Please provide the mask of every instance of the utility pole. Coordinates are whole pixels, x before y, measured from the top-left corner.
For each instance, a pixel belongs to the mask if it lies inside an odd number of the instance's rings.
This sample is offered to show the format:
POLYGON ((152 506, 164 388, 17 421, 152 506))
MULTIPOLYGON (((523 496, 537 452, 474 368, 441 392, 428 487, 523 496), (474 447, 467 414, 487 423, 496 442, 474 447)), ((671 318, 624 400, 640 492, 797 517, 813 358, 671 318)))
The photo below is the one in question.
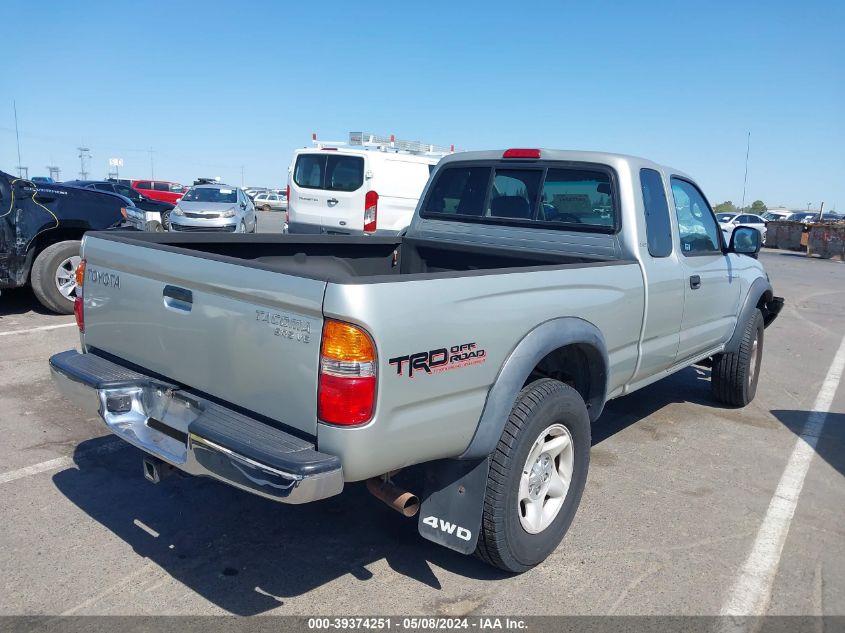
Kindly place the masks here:
POLYGON ((60 175, 61 169, 57 166, 46 166, 50 177, 57 182, 60 182, 60 175))
POLYGON ((241 188, 245 187, 244 186, 244 165, 241 165, 241 188))
POLYGON ((149 150, 150 158, 151 176, 150 180, 155 180, 154 173, 154 162, 153 155, 154 151, 152 147, 151 146, 149 150))
POLYGON ((86 160, 92 158, 89 148, 80 146, 76 149, 79 151, 80 166, 80 170, 79 175, 81 180, 87 180, 88 174, 89 173, 86 168, 86 160))
POLYGON ((28 180, 28 167, 19 165, 17 167, 19 174, 19 178, 26 180, 28 180))
POLYGON ((742 201, 742 205, 739 212, 745 212, 745 202, 747 181, 748 169, 748 164, 750 149, 750 130, 747 136, 747 147, 745 165, 745 171, 743 188, 742 201))
POLYGON ((13 106, 15 123, 15 127, 17 146, 17 152, 18 164, 17 168, 19 172, 19 177, 24 178, 23 172, 26 170, 27 174, 26 178, 28 178, 28 169, 21 166, 20 142, 19 137, 18 120, 16 108, 16 101, 13 100, 13 106))
POLYGON ((817 217, 817 221, 821 222, 822 221, 824 205, 824 201, 822 201, 820 205, 820 207, 819 212, 817 217))

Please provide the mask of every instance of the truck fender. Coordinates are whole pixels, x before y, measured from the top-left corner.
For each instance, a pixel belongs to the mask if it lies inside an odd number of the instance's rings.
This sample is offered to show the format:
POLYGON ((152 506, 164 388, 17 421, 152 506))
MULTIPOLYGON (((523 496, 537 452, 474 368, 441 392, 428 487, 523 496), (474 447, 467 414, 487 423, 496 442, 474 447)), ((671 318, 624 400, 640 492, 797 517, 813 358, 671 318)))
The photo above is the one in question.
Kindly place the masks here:
POLYGON ((592 323, 576 317, 563 317, 544 322, 533 329, 518 343, 503 364, 489 392, 473 438, 459 459, 478 459, 488 456, 493 452, 502 433, 516 398, 532 371, 543 358, 560 347, 576 344, 587 354, 590 381, 589 392, 584 399, 592 422, 600 416, 606 399, 608 370, 609 364, 606 343, 600 330, 592 323))
MULTIPOLYGON (((768 280, 763 277, 758 277, 751 285, 742 305, 738 317, 733 333, 724 348, 724 353, 734 353, 738 351, 744 331, 744 325, 751 317, 754 310, 756 310, 762 296, 767 295, 767 300, 771 299, 773 295, 773 290, 768 280)), ((770 321, 770 319, 766 321, 767 326, 770 321)))

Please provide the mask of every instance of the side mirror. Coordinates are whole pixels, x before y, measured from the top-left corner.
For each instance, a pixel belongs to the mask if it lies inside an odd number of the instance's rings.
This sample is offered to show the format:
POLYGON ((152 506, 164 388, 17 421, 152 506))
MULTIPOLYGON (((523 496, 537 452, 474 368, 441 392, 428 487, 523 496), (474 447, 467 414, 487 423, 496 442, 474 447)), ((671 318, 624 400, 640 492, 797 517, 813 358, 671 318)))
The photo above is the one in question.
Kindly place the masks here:
POLYGON ((240 205, 241 209, 246 209, 247 206, 245 202, 241 202, 240 205))
POLYGON ((729 252, 748 255, 755 257, 760 250, 762 243, 762 234, 756 229, 751 227, 741 226, 735 229, 732 233, 728 249, 729 252))

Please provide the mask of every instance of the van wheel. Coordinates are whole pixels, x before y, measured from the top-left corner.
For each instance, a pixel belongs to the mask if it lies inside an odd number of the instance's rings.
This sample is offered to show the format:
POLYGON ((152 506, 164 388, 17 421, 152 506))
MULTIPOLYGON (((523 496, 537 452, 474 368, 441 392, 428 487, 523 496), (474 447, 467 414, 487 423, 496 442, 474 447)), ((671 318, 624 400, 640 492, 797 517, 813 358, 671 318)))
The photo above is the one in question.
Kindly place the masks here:
POLYGON ((43 306, 52 311, 62 314, 72 314, 75 296, 76 286, 75 274, 76 268, 81 260, 80 253, 81 242, 76 240, 67 240, 48 246, 37 256, 32 266, 30 282, 35 296, 43 306))
POLYGON ((589 465, 591 439, 589 417, 583 399, 575 389, 557 380, 541 379, 526 386, 518 395, 502 435, 492 456, 486 489, 480 534, 475 554, 484 561, 503 570, 517 573, 527 571, 547 558, 561 542, 573 519, 583 493, 589 465))
POLYGON ((762 358, 764 334, 764 320, 760 309, 755 309, 751 317, 744 325, 745 329, 738 351, 733 353, 725 353, 714 356, 711 374, 711 392, 716 400, 729 405, 743 407, 750 403, 756 394, 762 358))

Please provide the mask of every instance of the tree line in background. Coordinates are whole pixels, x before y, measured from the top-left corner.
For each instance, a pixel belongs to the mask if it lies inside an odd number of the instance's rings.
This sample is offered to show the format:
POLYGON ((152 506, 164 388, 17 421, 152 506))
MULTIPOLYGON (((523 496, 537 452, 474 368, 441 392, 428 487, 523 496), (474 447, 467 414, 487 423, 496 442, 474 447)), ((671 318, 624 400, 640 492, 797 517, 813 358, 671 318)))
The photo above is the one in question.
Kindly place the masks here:
POLYGON ((733 204, 732 201, 726 201, 719 204, 714 207, 714 211, 717 213, 748 213, 760 215, 767 211, 767 207, 762 200, 756 200, 749 206, 740 208, 733 204))

